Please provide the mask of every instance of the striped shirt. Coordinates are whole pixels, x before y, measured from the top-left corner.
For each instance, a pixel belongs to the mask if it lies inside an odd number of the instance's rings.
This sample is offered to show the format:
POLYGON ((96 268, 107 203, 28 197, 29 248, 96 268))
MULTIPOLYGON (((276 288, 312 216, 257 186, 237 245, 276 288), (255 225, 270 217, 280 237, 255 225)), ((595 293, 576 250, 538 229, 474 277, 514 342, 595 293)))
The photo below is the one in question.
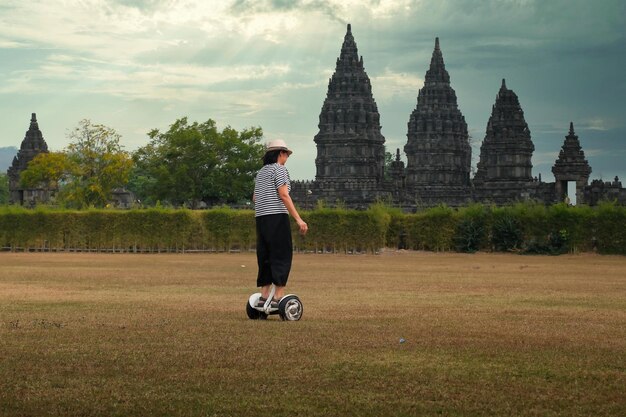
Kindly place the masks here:
POLYGON ((276 214, 288 214, 288 211, 283 202, 280 198, 277 189, 284 185, 288 185, 288 191, 291 191, 289 174, 285 166, 277 163, 272 164, 264 165, 259 171, 256 176, 254 193, 255 199, 255 217, 276 214))

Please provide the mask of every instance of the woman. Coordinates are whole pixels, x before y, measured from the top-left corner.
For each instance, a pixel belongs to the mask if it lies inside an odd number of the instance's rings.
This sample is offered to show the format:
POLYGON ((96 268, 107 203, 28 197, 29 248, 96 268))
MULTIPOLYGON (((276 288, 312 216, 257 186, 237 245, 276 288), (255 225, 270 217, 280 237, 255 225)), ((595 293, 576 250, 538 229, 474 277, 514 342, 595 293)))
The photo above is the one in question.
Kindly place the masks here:
POLYGON ((261 288, 261 296, 256 307, 263 307, 270 293, 272 283, 277 287, 271 304, 271 308, 277 308, 279 299, 283 297, 291 267, 293 252, 289 214, 295 219, 301 234, 306 234, 308 227, 299 215, 289 194, 291 188, 289 174, 284 166, 292 152, 283 140, 278 139, 268 142, 263 161, 264 166, 257 173, 253 198, 255 205, 255 215, 257 235, 257 257, 258 267, 257 286, 261 288))

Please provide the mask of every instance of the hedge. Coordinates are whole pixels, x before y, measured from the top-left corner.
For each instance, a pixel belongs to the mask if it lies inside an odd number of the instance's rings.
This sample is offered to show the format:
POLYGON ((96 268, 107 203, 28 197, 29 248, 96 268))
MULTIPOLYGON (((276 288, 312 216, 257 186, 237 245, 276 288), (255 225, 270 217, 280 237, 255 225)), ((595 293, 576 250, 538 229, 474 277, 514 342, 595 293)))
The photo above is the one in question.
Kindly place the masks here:
MULTIPOLYGON (((457 209, 441 206, 410 214, 404 214, 398 209, 377 204, 364 211, 320 207, 300 213, 309 225, 309 233, 304 237, 299 235, 296 225, 292 224, 294 249, 298 251, 322 253, 374 253, 385 247, 420 250, 472 252, 479 251, 504 251, 551 254, 596 251, 607 254, 626 254, 626 207, 605 203, 595 207, 524 203, 503 207, 486 206, 478 204, 457 209)), ((25 251, 175 252, 202 251, 251 251, 256 247, 254 211, 223 208, 199 211, 156 208, 128 210, 99 210, 71 211, 40 207, 32 210, 14 206, 0 207, 0 245, 4 250, 25 251)))
MULTIPOLYGON (((13 206, 0 208, 0 247, 6 250, 37 251, 153 252, 226 251, 249 251, 255 249, 256 241, 254 212, 250 210, 238 210, 223 208, 201 211, 165 209, 159 208, 135 210, 95 210, 76 211, 39 208, 31 210, 13 206)), ((385 237, 389 222, 387 213, 379 210, 355 211, 336 209, 322 209, 305 213, 311 232, 304 238, 298 234, 296 224, 292 225, 295 250, 323 252, 374 252, 385 246, 385 237)))

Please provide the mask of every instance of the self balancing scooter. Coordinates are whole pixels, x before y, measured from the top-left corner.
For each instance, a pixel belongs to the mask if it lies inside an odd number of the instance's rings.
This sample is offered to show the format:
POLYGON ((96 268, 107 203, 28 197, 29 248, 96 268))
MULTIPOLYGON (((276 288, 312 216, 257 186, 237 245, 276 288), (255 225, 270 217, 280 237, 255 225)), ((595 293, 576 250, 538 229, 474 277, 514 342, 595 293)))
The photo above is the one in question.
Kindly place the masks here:
POLYGON ((272 285, 269 296, 263 306, 257 307, 258 302, 261 296, 261 293, 255 293, 250 296, 248 301, 246 304, 246 310, 247 314, 250 319, 267 319, 268 316, 278 314, 283 321, 298 321, 302 317, 303 309, 302 303, 297 295, 293 294, 284 295, 278 302, 278 307, 272 308, 271 303, 276 290, 275 286, 272 285))

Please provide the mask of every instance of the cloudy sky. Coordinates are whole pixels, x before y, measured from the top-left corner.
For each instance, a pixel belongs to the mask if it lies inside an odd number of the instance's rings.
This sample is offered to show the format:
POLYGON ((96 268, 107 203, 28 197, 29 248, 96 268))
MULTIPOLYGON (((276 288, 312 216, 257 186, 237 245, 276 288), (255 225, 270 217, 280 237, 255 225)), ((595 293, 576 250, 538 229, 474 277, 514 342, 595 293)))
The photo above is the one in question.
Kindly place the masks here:
POLYGON ((349 22, 371 82, 389 152, 406 144, 407 123, 430 61, 435 37, 439 36, 446 66, 473 139, 473 158, 475 166, 492 106, 503 77, 520 99, 535 145, 533 174, 552 181, 551 169, 572 120, 596 179, 626 178, 626 2, 619 0, 134 0, 0 0, 0 146, 19 146, 34 111, 49 148, 61 151, 67 144, 66 133, 84 118, 116 128, 127 151, 148 143, 147 132, 154 128, 164 130, 180 116, 197 121, 215 120, 221 128, 229 125, 238 130, 252 126, 262 126, 266 139, 284 138, 296 151, 288 166, 294 179, 314 179, 316 150, 313 139, 330 77, 349 22))

